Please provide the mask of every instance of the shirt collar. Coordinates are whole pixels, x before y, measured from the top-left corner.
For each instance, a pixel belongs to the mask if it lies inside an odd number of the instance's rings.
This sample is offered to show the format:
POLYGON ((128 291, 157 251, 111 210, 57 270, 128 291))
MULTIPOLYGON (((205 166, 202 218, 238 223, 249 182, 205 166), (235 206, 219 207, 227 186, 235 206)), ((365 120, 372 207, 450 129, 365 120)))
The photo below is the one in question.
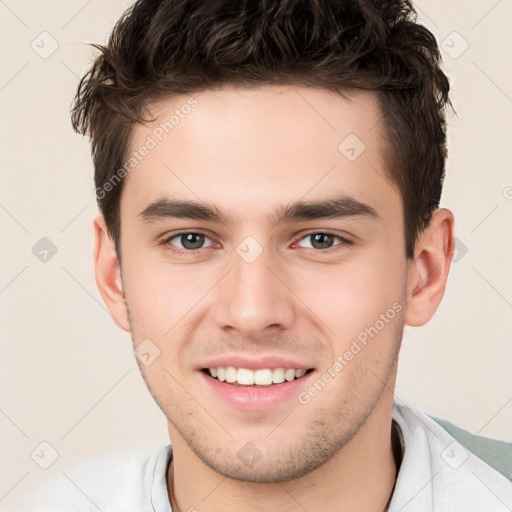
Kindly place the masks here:
POLYGON ((153 474, 151 496, 152 512, 172 512, 171 506, 169 500, 167 485, 167 477, 168 471, 172 458, 172 449, 170 444, 163 448, 157 458, 153 474))
MULTIPOLYGON (((151 496, 152 512, 172 512, 171 506, 169 500, 167 484, 167 477, 169 466, 172 460, 172 448, 170 444, 163 448, 157 458, 153 474, 151 496)), ((391 504, 400 473, 400 469, 405 451, 404 436, 400 425, 395 419, 397 412, 395 407, 393 411, 395 416, 392 420, 392 446, 397 466, 397 477, 388 506, 391 504)))

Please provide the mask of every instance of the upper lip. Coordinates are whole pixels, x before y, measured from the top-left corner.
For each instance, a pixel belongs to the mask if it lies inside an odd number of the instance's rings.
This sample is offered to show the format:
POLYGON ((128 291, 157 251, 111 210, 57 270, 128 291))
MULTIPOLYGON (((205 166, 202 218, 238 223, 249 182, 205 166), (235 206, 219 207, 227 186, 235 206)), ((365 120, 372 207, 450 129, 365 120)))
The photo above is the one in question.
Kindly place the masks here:
POLYGON ((220 356, 213 358, 202 364, 196 368, 201 370, 206 368, 225 367, 245 368, 253 370, 282 368, 287 369, 312 369, 313 365, 297 359, 293 359, 286 357, 270 355, 255 357, 250 357, 246 355, 232 355, 230 356, 220 356))

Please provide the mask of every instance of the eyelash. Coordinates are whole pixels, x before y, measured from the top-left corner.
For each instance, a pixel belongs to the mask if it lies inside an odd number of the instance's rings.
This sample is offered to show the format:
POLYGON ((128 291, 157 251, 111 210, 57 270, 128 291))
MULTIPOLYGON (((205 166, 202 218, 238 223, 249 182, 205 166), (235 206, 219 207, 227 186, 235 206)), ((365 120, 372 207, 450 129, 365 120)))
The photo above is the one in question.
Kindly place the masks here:
MULTIPOLYGON (((318 231, 313 231, 302 235, 298 240, 299 242, 308 237, 318 234, 322 234, 332 236, 338 239, 341 242, 330 248, 326 249, 305 248, 316 253, 325 254, 331 254, 340 250, 345 246, 354 244, 353 242, 343 237, 336 233, 329 230, 322 230, 318 231)), ((178 255, 192 255, 196 254, 204 248, 185 250, 185 251, 174 248, 170 242, 174 239, 180 236, 190 234, 203 235, 207 238, 210 238, 206 234, 199 231, 179 231, 168 236, 159 243, 172 253, 178 255)))

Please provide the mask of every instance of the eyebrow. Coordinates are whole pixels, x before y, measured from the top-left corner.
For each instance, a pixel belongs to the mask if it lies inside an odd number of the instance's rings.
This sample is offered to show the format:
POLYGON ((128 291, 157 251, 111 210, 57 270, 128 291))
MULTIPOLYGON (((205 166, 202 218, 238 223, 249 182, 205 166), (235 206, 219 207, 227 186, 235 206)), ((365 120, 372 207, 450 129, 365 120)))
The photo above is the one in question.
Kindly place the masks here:
MULTIPOLYGON (((320 219, 329 219, 363 217, 374 219, 379 219, 380 217, 374 208, 349 196, 339 196, 323 200, 311 201, 299 201, 283 206, 278 207, 269 218, 271 223, 275 225, 281 223, 320 219)), ((213 205, 202 202, 186 200, 178 200, 165 198, 157 200, 145 208, 139 215, 143 222, 150 223, 171 218, 179 218, 193 220, 205 220, 227 225, 231 223, 230 216, 213 205)))

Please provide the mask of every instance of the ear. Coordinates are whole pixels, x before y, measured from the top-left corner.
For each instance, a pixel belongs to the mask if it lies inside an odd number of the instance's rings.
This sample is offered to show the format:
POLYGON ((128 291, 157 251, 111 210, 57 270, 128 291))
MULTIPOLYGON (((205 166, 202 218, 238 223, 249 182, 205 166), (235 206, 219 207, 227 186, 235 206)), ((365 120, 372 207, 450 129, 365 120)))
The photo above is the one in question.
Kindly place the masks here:
POLYGON ((415 245, 414 258, 409 263, 407 286, 408 297, 404 320, 406 325, 413 326, 422 326, 431 319, 438 307, 444 294, 447 279, 454 250, 454 216, 448 209, 438 209, 433 214, 428 226, 420 235, 415 245))
POLYGON ((103 215, 99 214, 94 221, 94 244, 93 255, 95 270, 95 276, 98 289, 115 323, 122 329, 128 332, 130 331, 130 325, 128 319, 128 313, 124 296, 123 286, 120 267, 115 250, 115 246, 109 235, 103 215))

